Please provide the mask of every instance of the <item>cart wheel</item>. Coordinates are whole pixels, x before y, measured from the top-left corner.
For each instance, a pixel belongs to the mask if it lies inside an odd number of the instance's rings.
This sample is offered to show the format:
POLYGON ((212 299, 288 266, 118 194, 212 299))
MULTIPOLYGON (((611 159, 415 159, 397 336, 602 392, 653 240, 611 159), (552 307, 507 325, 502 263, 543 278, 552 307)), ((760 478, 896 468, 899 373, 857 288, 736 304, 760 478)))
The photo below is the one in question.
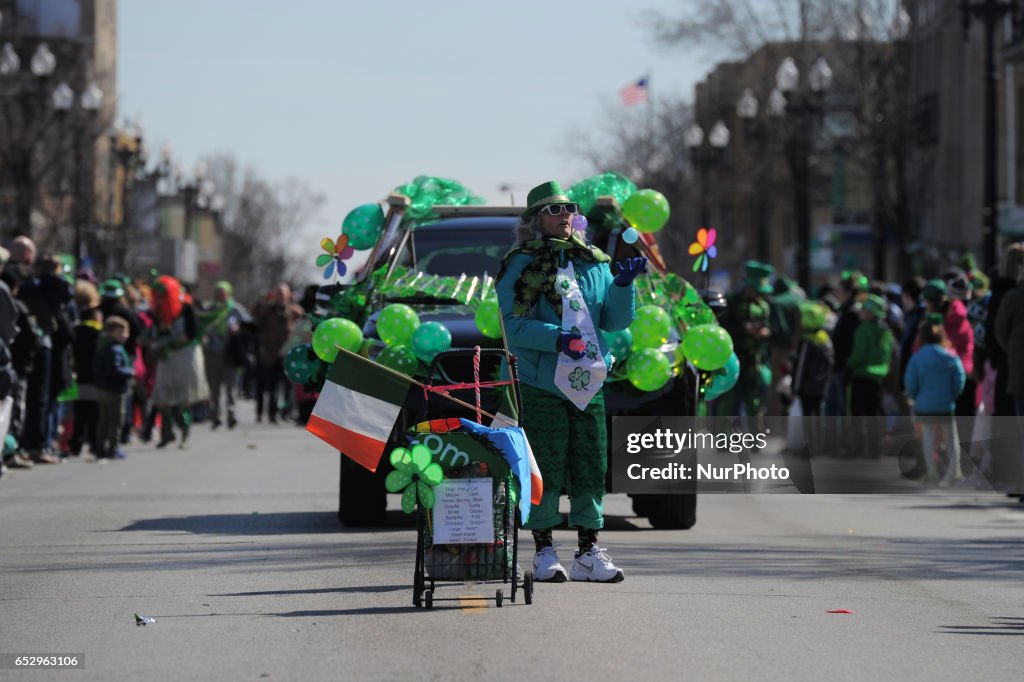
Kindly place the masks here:
POLYGON ((432 609, 433 605, 433 595, 432 590, 426 590, 424 593, 424 602, 426 610, 432 609))
POLYGON ((533 600, 534 577, 532 571, 527 571, 524 576, 522 588, 524 596, 524 600, 527 605, 532 604, 533 600))
POLYGON ((495 598, 497 608, 502 608, 503 604, 503 593, 501 589, 497 589, 495 598))
POLYGON ((422 606, 421 595, 421 591, 414 588, 413 604, 416 608, 420 608, 422 606))

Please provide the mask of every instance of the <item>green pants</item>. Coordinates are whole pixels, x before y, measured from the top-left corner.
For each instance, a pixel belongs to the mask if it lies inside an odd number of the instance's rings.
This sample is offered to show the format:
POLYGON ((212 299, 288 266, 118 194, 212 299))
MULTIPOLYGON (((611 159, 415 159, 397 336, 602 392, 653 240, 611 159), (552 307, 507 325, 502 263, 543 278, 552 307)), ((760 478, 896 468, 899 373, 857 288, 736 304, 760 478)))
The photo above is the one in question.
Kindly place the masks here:
POLYGON ((522 425, 543 477, 544 491, 540 504, 532 507, 526 529, 545 529, 560 525, 559 500, 563 486, 570 498, 569 526, 578 528, 599 529, 603 527, 603 499, 606 491, 605 480, 607 465, 607 434, 603 393, 599 392, 583 413, 566 399, 544 390, 523 384, 521 388, 523 406, 522 425))

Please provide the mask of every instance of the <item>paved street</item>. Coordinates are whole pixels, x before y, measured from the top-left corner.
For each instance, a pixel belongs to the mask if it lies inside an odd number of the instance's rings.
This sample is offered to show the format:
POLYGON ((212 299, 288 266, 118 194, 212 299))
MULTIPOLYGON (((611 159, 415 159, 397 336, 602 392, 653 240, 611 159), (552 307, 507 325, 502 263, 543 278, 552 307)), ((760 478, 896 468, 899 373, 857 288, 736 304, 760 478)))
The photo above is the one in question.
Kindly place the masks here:
MULTIPOLYGON (((610 527, 601 537, 627 576, 623 584, 538 585, 534 605, 449 602, 428 613, 410 606, 415 533, 399 510, 390 512, 389 526, 374 533, 342 529, 336 521, 337 458, 297 427, 267 425, 214 433, 198 426, 192 449, 160 451, 133 445, 128 461, 67 463, 4 476, 0 488, 0 651, 85 653, 85 671, 0 672, 0 679, 178 679, 186 680, 446 679, 674 679, 757 680, 1019 679, 1024 662, 1023 507, 1001 496, 976 494, 889 496, 704 495, 700 500, 698 525, 691 531, 656 531, 632 515, 626 496, 611 496, 607 505, 610 527), (146 628, 134 625, 134 612, 157 619, 146 628)), ((495 587, 452 585, 439 588, 439 596, 493 595, 495 587)), ((555 533, 568 561, 574 533, 555 533)))

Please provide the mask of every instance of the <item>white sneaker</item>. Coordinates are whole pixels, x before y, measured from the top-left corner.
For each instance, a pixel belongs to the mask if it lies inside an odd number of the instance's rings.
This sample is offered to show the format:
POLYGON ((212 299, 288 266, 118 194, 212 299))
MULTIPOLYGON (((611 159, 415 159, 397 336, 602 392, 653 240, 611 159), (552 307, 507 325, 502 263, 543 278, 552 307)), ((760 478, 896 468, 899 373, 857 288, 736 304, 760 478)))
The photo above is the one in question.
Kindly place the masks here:
POLYGON ((574 581, 619 582, 625 579, 622 570, 616 567, 603 549, 594 543, 589 551, 581 554, 577 553, 570 571, 570 579, 574 581))
POLYGON ((560 564, 556 550, 551 546, 547 546, 536 553, 533 560, 533 564, 534 580, 541 582, 565 582, 567 579, 565 568, 560 564))

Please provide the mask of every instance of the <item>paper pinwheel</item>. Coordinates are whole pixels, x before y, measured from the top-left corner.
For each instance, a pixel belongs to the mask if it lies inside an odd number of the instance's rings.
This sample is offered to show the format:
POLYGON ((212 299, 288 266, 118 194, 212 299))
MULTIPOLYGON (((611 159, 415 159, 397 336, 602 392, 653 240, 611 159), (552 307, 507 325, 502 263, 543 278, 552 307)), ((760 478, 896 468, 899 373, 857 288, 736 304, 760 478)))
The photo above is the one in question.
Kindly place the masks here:
POLYGON ((395 469, 385 478, 385 488, 392 493, 402 492, 401 507, 407 515, 415 510, 417 495, 422 506, 427 509, 432 509, 435 501, 433 487, 443 479, 443 472, 440 465, 432 461, 432 454, 426 446, 418 444, 409 449, 396 447, 391 453, 390 460, 395 469))
POLYGON ((349 239, 347 235, 341 234, 335 242, 328 238, 321 239, 320 245, 326 253, 318 255, 316 262, 317 266, 321 267, 326 266, 324 273, 324 279, 330 279, 336 270, 339 277, 346 274, 346 266, 344 262, 354 254, 354 249, 349 244, 349 239))
POLYGON ((691 256, 698 256, 693 267, 693 272, 701 271, 706 272, 709 266, 709 261, 717 256, 717 247, 715 246, 716 236, 716 232, 715 228, 707 229, 703 228, 698 229, 697 240, 690 245, 688 251, 691 256))

